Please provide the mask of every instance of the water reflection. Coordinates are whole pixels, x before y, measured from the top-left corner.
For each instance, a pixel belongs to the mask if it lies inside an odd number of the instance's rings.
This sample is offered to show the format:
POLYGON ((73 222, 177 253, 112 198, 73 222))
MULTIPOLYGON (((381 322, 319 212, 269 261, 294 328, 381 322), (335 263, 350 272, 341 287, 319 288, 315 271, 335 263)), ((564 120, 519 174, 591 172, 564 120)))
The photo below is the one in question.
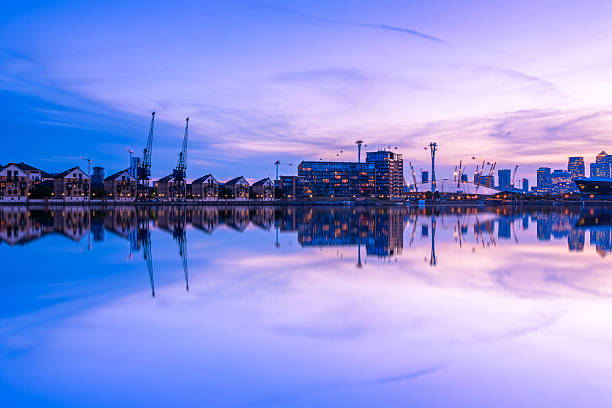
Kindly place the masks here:
POLYGON ((407 247, 412 246, 419 231, 421 239, 430 239, 432 247, 430 261, 432 265, 436 264, 435 238, 437 229, 452 230, 454 241, 461 247, 470 242, 485 247, 495 247, 498 240, 513 240, 518 243, 517 229, 526 231, 535 225, 537 241, 567 239, 569 252, 584 252, 587 233, 591 244, 599 255, 606 256, 612 252, 612 210, 567 208, 560 211, 549 208, 467 208, 463 207, 407 208, 244 207, 140 207, 132 206, 104 208, 75 207, 30 209, 22 207, 0 207, 0 244, 24 245, 52 234, 61 234, 76 242, 86 237, 94 242, 104 242, 105 233, 111 233, 129 241, 134 252, 150 246, 150 228, 157 228, 171 234, 175 240, 187 275, 186 231, 189 227, 210 235, 223 226, 240 233, 251 227, 276 230, 274 245, 279 246, 278 233, 296 232, 299 244, 304 247, 349 246, 364 247, 367 256, 392 257, 400 255, 405 248, 404 233, 407 226, 410 238, 407 247))
POLYGON ((589 406, 605 406, 612 364, 608 355, 612 333, 606 322, 612 297, 608 256, 611 252, 612 215, 611 210, 570 208, 478 208, 166 207, 117 207, 101 208, 0 208, 0 251, 5 261, 2 304, 3 331, 0 337, 0 394, 21 403, 23 396, 41 396, 62 406, 452 406, 579 406, 586 388, 592 389, 589 406), (538 393, 519 394, 513 389, 536 386, 538 393), (561 371, 574 375, 550 382, 561 371), (111 391, 130 387, 130 394, 111 391), (136 262, 122 262, 125 254, 136 262))

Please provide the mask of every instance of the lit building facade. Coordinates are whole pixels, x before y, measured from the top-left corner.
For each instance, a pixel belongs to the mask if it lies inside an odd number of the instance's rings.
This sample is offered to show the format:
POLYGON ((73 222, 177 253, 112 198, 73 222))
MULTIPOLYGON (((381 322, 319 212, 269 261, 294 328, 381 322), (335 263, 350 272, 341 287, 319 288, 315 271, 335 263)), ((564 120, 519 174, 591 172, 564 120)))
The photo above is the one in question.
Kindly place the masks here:
POLYGON ((308 197, 318 196, 331 197, 345 197, 343 198, 370 196, 374 195, 375 180, 374 175, 375 163, 337 162, 309 161, 302 161, 298 167, 298 175, 304 179, 304 194, 308 197))
POLYGON ((129 170, 123 170, 111 175, 104 179, 104 188, 107 198, 114 201, 134 201, 136 197, 137 180, 129 171, 129 170))
POLYGON ((283 193, 283 197, 287 199, 299 199, 304 198, 304 177, 298 176, 280 176, 280 187, 283 193))
POLYGON ((580 157, 569 157, 568 162, 568 171, 573 179, 580 177, 585 177, 585 166, 584 157, 580 157))
POLYGON ((552 191, 552 175, 550 167, 540 167, 537 171, 537 186, 535 190, 536 194, 550 194, 552 191))
POLYGON ((380 150, 375 152, 367 152, 366 157, 366 163, 374 163, 375 196, 390 199, 402 197, 404 192, 403 161, 402 155, 394 152, 384 150, 380 150))
POLYGON ((551 190, 553 194, 565 194, 573 192, 575 189, 575 185, 573 181, 570 173, 564 170, 554 170, 551 175, 552 190, 551 190))
POLYGON ((502 191, 510 191, 511 189, 511 170, 509 169, 500 169, 499 171, 498 169, 499 186, 499 190, 502 191))
POLYGON ((84 201, 89 199, 90 191, 90 177, 82 170, 78 166, 55 175, 53 181, 53 194, 55 198, 62 199, 66 201, 84 201))

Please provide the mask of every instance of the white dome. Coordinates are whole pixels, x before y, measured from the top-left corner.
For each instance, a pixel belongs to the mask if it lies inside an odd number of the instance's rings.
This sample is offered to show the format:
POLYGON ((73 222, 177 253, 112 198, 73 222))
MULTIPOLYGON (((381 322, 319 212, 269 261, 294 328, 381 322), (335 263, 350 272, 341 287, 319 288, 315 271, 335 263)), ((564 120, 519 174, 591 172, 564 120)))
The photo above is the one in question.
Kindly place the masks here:
MULTIPOLYGON (((492 188, 488 188, 483 185, 478 186, 471 182, 461 182, 457 188, 457 182, 449 179, 436 180, 436 191, 444 193, 456 193, 486 195, 493 195, 499 191, 492 188)), ((418 192, 431 192, 431 181, 426 183, 417 183, 418 192)))

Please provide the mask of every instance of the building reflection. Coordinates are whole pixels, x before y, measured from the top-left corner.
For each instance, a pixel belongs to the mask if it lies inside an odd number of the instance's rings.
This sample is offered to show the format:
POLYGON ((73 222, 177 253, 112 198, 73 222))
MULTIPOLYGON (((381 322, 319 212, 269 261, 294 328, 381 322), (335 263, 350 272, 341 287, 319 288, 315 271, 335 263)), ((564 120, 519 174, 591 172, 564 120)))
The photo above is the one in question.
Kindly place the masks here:
POLYGON ((354 261, 357 268, 363 267, 368 256, 384 259, 397 257, 405 250, 427 242, 429 253, 425 260, 434 268, 445 255, 436 252, 436 241, 453 242, 461 249, 494 248, 499 244, 521 243, 519 237, 530 236, 516 233, 528 230, 539 241, 567 240, 567 251, 572 252, 583 252, 588 243, 601 257, 612 253, 612 209, 493 207, 347 207, 266 207, 162 206, 127 206, 101 208, 73 206, 51 208, 30 208, 15 206, 0 207, 0 245, 24 245, 51 235, 59 235, 77 243, 86 238, 89 248, 111 236, 129 241, 130 256, 141 252, 147 266, 152 295, 155 296, 151 235, 152 230, 167 232, 174 239, 185 279, 185 289, 189 290, 187 242, 189 228, 195 233, 214 234, 216 230, 223 228, 239 233, 252 229, 273 230, 271 244, 280 248, 282 234, 295 234, 301 247, 354 247, 354 261))

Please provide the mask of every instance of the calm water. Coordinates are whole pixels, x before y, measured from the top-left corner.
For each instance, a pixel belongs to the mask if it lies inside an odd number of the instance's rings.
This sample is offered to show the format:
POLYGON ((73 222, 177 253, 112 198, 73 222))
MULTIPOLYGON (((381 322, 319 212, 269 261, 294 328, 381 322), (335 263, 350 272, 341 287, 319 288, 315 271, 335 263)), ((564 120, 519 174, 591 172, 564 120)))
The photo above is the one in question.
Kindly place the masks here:
POLYGON ((0 207, 0 402, 1 406, 121 407, 612 407, 612 210, 476 208, 405 209, 301 208, 186 208, 88 210, 74 207, 49 211, 0 207))

